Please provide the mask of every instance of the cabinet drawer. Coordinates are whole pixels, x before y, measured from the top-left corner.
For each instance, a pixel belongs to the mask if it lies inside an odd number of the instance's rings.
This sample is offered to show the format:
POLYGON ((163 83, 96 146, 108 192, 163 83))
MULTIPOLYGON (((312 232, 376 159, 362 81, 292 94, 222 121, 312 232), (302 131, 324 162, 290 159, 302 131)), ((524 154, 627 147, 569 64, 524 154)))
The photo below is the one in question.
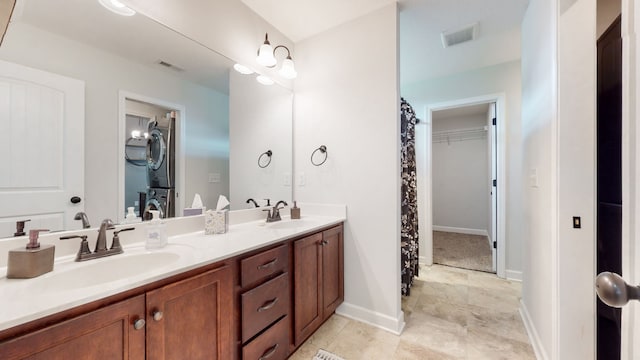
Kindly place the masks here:
POLYGON ((288 316, 283 318, 265 332, 248 344, 242 348, 243 357, 242 355, 242 360, 281 360, 286 359, 289 354, 289 339, 290 321, 288 316))
POLYGON ((242 317, 242 342, 245 342, 283 315, 287 315, 290 307, 290 290, 288 273, 284 273, 279 276, 241 295, 242 317))
POLYGON ((253 284, 270 276, 286 270, 288 263, 288 248, 286 244, 278 247, 241 260, 241 286, 244 287, 253 284))

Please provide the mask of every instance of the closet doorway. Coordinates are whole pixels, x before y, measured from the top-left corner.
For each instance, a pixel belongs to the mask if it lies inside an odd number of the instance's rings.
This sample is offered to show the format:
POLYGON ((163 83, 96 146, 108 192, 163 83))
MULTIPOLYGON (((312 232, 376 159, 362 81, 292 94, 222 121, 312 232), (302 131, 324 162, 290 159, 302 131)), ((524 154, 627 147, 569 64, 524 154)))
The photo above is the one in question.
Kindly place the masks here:
POLYGON ((502 140, 499 117, 504 106, 501 95, 450 102, 446 104, 432 105, 427 108, 427 173, 428 191, 427 232, 426 247, 431 250, 427 252, 425 262, 495 273, 504 278, 504 222, 500 221, 504 202, 501 196, 500 181, 504 154, 500 152, 502 140))

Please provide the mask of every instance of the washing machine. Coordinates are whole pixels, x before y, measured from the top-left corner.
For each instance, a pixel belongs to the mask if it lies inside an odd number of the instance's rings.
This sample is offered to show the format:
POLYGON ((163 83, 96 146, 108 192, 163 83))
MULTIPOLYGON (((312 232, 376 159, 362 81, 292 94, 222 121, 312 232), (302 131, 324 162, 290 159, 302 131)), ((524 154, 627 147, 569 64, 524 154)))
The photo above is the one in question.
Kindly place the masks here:
POLYGON ((147 140, 146 152, 147 166, 147 186, 150 188, 175 188, 175 117, 171 116, 157 120, 153 120, 149 122, 148 129, 149 136, 147 140))
POLYGON ((175 193, 174 189, 168 188, 148 188, 146 196, 146 201, 143 219, 148 220, 151 218, 149 210, 158 210, 160 214, 160 218, 171 218, 175 216, 175 193))

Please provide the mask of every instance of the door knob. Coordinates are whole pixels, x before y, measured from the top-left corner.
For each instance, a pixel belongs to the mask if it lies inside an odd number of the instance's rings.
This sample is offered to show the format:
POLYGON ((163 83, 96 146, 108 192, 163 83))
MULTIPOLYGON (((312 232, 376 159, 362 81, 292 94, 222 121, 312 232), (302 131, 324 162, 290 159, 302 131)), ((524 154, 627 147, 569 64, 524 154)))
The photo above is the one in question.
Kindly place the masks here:
POLYGON ((606 304, 612 307, 622 307, 630 300, 640 300, 640 287, 627 284, 621 276, 615 273, 607 272, 601 272, 596 279, 596 290, 599 298, 606 304))
POLYGON ((74 196, 70 198, 70 202, 74 204, 80 203, 81 202, 81 198, 77 196, 74 196))

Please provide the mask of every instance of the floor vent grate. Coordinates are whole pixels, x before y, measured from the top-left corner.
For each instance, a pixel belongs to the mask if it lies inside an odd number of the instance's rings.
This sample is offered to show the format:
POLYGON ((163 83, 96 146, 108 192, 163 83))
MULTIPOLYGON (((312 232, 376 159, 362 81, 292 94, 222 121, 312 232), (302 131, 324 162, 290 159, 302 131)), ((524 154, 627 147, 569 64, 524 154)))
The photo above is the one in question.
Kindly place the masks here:
POLYGON ((315 356, 314 356, 312 360, 344 360, 344 359, 334 354, 329 352, 322 349, 319 349, 315 356))

